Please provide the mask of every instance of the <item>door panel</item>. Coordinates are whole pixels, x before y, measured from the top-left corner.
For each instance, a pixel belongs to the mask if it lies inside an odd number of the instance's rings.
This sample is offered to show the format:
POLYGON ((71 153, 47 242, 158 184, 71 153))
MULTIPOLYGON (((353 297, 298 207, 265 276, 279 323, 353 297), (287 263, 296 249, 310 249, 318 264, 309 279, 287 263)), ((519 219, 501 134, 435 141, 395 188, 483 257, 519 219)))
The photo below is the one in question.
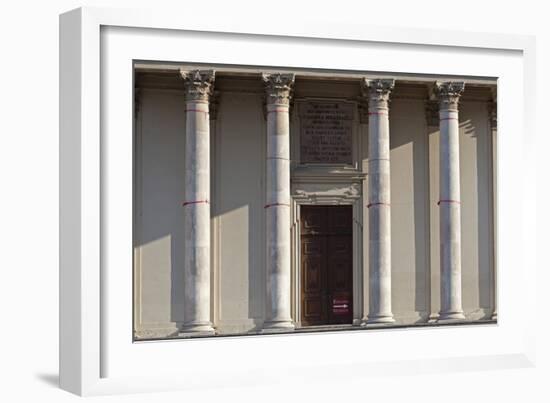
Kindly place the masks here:
POLYGON ((332 207, 326 207, 327 223, 327 231, 334 234, 352 234, 352 206, 334 206, 332 207))
MULTIPOLYGON (((326 317, 327 313, 326 306, 326 263, 323 258, 323 253, 311 255, 302 254, 302 321, 310 325, 322 324, 326 322, 326 317)), ((320 246, 325 242, 316 241, 320 246)), ((320 251, 325 249, 323 244, 320 251)), ((307 244, 307 240, 301 244, 307 244)))
POLYGON ((301 318, 302 326, 348 323, 352 322, 353 257, 352 242, 352 206, 301 206, 301 318))
POLYGON ((326 210, 324 206, 303 206, 301 212, 301 232, 303 235, 314 234, 320 234, 326 232, 327 218, 326 210))
POLYGON ((312 208, 305 212, 302 222, 301 251, 301 266, 302 270, 301 283, 301 302, 302 322, 309 326, 322 324, 327 322, 326 297, 326 262, 324 257, 326 248, 326 238, 317 235, 325 231, 326 225, 326 217, 322 209, 316 208, 312 208))
POLYGON ((321 293, 324 287, 322 263, 320 255, 313 257, 309 256, 303 260, 304 268, 304 274, 303 278, 304 284, 304 291, 307 293, 311 293, 316 292, 321 293))
POLYGON ((353 265, 352 246, 352 235, 337 235, 329 237, 327 273, 328 279, 327 283, 328 287, 327 292, 330 304, 328 318, 328 323, 333 324, 352 323, 352 284, 353 278, 352 269, 353 265))

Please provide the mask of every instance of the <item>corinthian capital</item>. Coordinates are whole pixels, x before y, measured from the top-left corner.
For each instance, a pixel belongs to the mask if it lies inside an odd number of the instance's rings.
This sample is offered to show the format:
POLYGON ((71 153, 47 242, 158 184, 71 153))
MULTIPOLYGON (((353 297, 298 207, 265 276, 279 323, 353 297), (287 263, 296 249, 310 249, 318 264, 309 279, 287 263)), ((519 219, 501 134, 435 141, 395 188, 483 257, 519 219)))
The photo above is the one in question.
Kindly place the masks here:
POLYGON ((465 82, 455 82, 449 81, 447 82, 436 82, 434 87, 435 93, 439 101, 440 109, 457 109, 458 105, 459 99, 464 90, 465 86, 465 82))
POLYGON ((199 101, 208 102, 210 96, 213 92, 215 75, 215 71, 211 70, 196 70, 188 71, 180 70, 180 74, 184 81, 185 95, 187 101, 199 101))
POLYGON ((383 107, 387 107, 391 92, 395 85, 395 79, 370 79, 364 78, 362 82, 362 93, 364 97, 368 98, 369 105, 383 107))
POLYGON ((292 93, 292 89, 295 79, 295 75, 291 73, 284 74, 278 73, 271 74, 263 73, 262 75, 262 79, 264 83, 266 95, 266 104, 278 104, 289 105, 290 100, 292 93))

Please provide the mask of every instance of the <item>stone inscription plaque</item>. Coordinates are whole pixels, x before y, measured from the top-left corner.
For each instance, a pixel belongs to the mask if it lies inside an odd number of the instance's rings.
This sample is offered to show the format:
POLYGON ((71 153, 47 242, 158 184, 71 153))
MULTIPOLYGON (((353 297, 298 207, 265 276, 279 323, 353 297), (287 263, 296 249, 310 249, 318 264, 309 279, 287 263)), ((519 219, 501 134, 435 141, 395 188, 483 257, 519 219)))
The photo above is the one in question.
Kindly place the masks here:
POLYGON ((352 142, 353 104, 340 102, 305 102, 299 104, 300 128, 300 163, 352 164, 352 142))

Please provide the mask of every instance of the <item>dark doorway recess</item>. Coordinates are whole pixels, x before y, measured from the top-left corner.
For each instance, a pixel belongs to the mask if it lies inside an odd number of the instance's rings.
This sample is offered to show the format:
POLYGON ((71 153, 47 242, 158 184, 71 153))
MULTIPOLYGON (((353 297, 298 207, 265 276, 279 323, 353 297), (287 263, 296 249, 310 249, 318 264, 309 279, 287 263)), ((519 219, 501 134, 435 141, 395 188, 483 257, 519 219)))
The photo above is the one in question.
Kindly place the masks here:
POLYGON ((353 263, 352 206, 316 206, 301 206, 301 309, 301 326, 310 326, 338 324, 351 324, 353 317, 353 263))

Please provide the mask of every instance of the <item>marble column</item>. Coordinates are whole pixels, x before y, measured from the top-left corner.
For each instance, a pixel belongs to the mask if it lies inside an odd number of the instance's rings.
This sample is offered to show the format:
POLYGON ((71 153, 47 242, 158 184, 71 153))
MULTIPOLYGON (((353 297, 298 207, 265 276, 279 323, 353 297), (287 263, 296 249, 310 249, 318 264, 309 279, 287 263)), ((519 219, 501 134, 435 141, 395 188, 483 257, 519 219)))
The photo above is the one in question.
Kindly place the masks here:
POLYGON ((184 81, 185 93, 186 131, 185 166, 185 200, 183 206, 185 224, 184 253, 184 321, 182 329, 182 333, 201 333, 210 334, 214 332, 210 317, 210 140, 209 117, 209 100, 213 90, 215 72, 208 70, 179 71, 184 81))
POLYGON ((368 100, 368 199, 369 229, 369 312, 366 324, 385 324, 394 322, 391 305, 391 222, 390 199, 390 144, 389 121, 389 98, 394 85, 394 79, 380 79, 370 80, 364 79, 363 84, 363 94, 368 100))
POLYGON ((441 281, 441 305, 438 321, 460 320, 465 318, 462 310, 461 269, 461 235, 460 190, 459 138, 458 102, 466 84, 462 82, 439 82, 434 86, 439 101, 440 153, 440 197, 438 202, 440 218, 440 259, 441 281))
POLYGON ((262 78, 265 86, 266 99, 267 138, 266 183, 266 203, 264 207, 266 220, 266 246, 267 286, 266 319, 264 323, 264 330, 286 330, 295 328, 291 316, 291 286, 290 263, 291 259, 290 178, 289 106, 292 87, 294 83, 294 74, 263 74, 262 78))

